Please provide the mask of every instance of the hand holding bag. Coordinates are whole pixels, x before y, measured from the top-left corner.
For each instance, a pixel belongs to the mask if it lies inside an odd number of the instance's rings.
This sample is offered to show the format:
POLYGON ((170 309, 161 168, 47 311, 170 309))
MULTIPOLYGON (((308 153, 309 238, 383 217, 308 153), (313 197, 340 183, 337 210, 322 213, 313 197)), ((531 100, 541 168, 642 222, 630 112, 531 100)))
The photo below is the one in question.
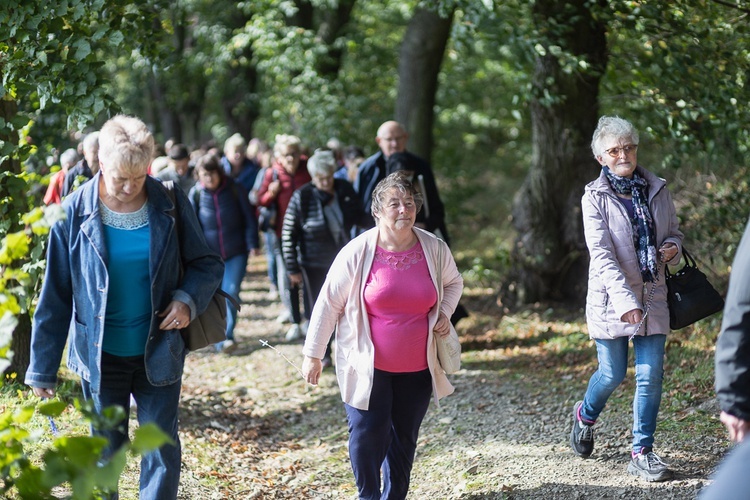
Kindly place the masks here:
MULTIPOLYGON (((453 324, 449 322, 450 326, 450 333, 443 337, 434 334, 437 350, 437 357, 442 368, 446 374, 454 374, 460 370, 460 366, 461 344, 453 324)), ((435 264, 436 270, 436 277, 439 293, 439 304, 442 300, 443 293, 442 276, 442 243, 438 251, 438 260, 435 264)))
POLYGON ((667 299, 670 317, 670 328, 674 330, 683 328, 711 315, 723 310, 724 301, 720 295, 709 282, 705 274, 698 269, 695 261, 687 250, 683 248, 683 254, 685 258, 685 266, 672 275, 666 267, 665 277, 668 290, 667 299))
MULTIPOLYGON (((183 340, 188 350, 193 351, 226 340, 227 312, 227 299, 238 311, 242 308, 234 298, 219 288, 211 298, 205 311, 199 315, 180 331, 183 340)), ((175 229, 179 240, 181 240, 180 221, 174 189, 174 183, 166 180, 163 184, 167 190, 169 196, 175 207, 173 214, 175 221, 175 229)), ((184 266, 180 255, 180 281, 184 272, 184 266)))

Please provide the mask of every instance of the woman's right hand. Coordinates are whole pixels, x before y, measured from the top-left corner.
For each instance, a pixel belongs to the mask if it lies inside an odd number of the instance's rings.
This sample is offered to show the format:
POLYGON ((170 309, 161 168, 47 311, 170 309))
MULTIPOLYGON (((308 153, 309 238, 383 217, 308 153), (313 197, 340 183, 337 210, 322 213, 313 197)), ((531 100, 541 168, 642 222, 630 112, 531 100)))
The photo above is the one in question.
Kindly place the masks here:
POLYGON ((55 396, 55 389, 35 387, 33 387, 32 390, 33 394, 38 397, 43 398, 51 398, 55 396))
POLYGON ((643 317, 643 313, 641 309, 634 309, 627 312, 622 316, 621 320, 626 323, 633 324, 637 324, 641 321, 643 317))
POLYGON ((731 441, 737 443, 742 442, 750 429, 750 422, 739 418, 726 412, 722 411, 720 416, 720 420, 728 430, 731 441))
POLYGON ((313 358, 306 355, 303 362, 302 369, 303 375, 306 381, 312 385, 317 385, 322 371, 322 360, 317 358, 313 358))

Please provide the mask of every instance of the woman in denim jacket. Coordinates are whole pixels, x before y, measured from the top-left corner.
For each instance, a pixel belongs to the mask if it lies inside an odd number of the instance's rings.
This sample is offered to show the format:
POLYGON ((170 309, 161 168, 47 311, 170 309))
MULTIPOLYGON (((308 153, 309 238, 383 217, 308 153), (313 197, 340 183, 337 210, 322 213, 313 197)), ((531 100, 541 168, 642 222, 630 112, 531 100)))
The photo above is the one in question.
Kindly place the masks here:
MULTIPOLYGON (((207 246, 188 199, 180 189, 174 189, 181 228, 175 229, 174 206, 164 186, 146 174, 154 147, 153 138, 143 122, 136 118, 120 115, 109 120, 100 131, 100 172, 65 200, 66 219, 55 224, 50 232, 45 280, 33 323, 30 366, 25 379, 38 397, 53 397, 65 341, 69 338, 67 366, 81 378, 85 398, 93 400, 97 411, 116 404, 129 411, 131 393, 138 407, 139 425, 155 422, 174 442, 141 457, 140 499, 173 499, 177 497, 181 458, 177 426, 177 413, 186 348, 179 331, 204 310, 221 281, 224 267, 220 257, 207 246), (182 260, 184 275, 180 281, 182 260)), ((94 431, 110 440, 103 459, 107 459, 128 440, 127 417, 117 430, 94 431)))

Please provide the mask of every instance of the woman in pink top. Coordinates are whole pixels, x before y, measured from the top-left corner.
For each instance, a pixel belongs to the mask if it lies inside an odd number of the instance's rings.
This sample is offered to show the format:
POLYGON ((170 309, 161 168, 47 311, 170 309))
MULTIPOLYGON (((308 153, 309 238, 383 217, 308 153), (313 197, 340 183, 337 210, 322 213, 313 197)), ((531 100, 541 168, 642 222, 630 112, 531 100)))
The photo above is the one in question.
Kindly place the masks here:
POLYGON ((444 336, 450 333, 450 318, 461 295, 463 282, 447 245, 430 233, 414 227, 416 215, 422 205, 422 198, 403 172, 395 172, 381 181, 373 192, 372 211, 376 221, 376 227, 360 235, 343 248, 332 265, 314 307, 304 348, 303 372, 308 383, 317 384, 322 370, 321 360, 332 333, 336 330, 335 351, 336 372, 349 423, 349 453, 356 482, 361 499, 404 499, 407 494, 419 430, 432 394, 435 401, 454 391, 437 359, 435 335, 444 336))

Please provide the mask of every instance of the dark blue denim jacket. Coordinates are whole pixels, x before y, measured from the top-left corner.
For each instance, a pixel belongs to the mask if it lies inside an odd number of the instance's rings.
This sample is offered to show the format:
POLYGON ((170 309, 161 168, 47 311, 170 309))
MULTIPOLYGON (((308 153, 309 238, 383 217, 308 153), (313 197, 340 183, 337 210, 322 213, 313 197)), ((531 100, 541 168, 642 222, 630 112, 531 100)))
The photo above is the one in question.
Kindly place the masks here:
MULTIPOLYGON (((64 347, 70 331, 67 366, 75 373, 90 383, 94 392, 98 392, 100 387, 103 332, 108 291, 107 255, 99 206, 99 174, 69 196, 62 202, 67 217, 53 226, 49 236, 45 278, 33 322, 30 365, 25 378, 27 385, 52 389, 55 385, 64 347)), ((175 219, 170 213, 174 206, 162 184, 149 176, 144 187, 147 193, 150 236, 150 290, 133 291, 133 293, 150 293, 153 315, 144 353, 147 376, 152 385, 167 385, 180 380, 187 351, 178 330, 161 331, 158 326, 162 319, 155 314, 165 309, 172 299, 188 304, 192 320, 207 307, 209 301, 221 283, 224 267, 221 258, 208 247, 186 195, 179 189, 174 190, 182 226, 180 242, 175 229, 175 219), (184 276, 180 284, 180 253, 184 264, 184 276)))

